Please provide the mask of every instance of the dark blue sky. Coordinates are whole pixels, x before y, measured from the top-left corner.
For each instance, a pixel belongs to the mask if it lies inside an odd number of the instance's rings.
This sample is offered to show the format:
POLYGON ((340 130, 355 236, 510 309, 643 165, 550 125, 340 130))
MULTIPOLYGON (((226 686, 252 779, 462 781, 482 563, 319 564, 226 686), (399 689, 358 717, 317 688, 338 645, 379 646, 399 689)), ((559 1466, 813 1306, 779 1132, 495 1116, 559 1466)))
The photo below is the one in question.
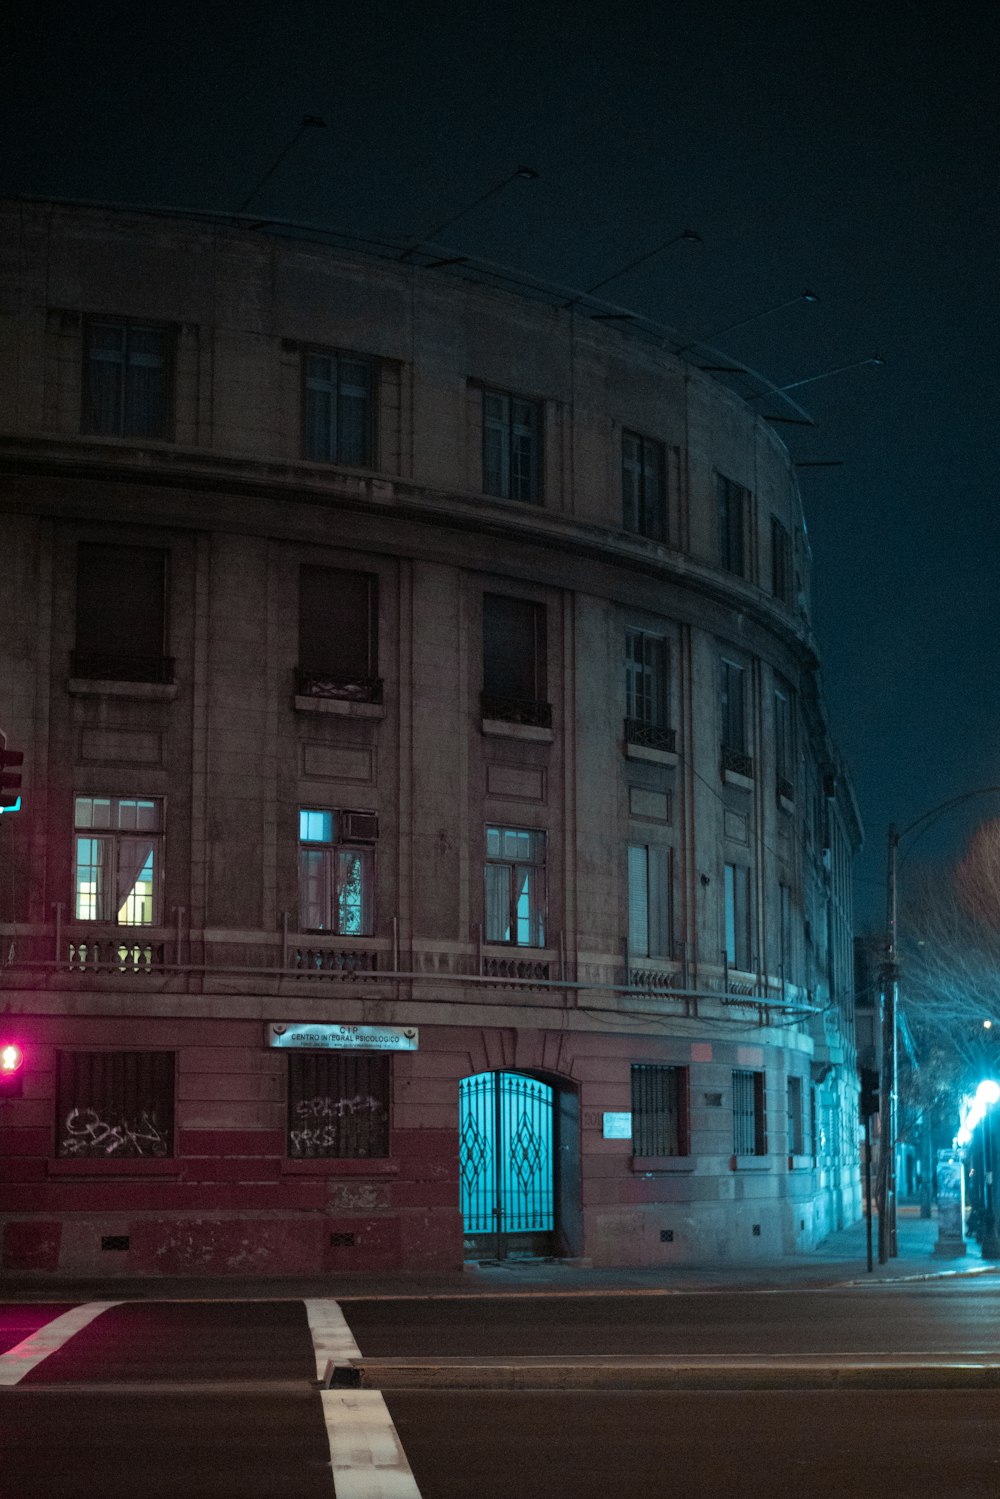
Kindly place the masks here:
MULTIPOLYGON (((880 353, 888 363, 807 386, 799 393, 818 429, 779 428, 797 460, 843 459, 843 467, 803 470, 802 485, 816 565, 816 618, 833 729, 852 770, 868 835, 856 885, 859 919, 881 919, 884 833, 959 791, 1000 781, 994 588, 1000 554, 997 484, 997 179, 1000 145, 992 61, 997 37, 985 11, 950 12, 938 5, 721 4, 712 0, 459 4, 446 0, 298 0, 146 6, 102 0, 79 6, 13 0, 5 29, 0 98, 0 191, 235 210, 307 112, 324 116, 328 129, 309 131, 253 206, 262 212, 375 235, 420 235, 526 161, 542 172, 537 182, 516 184, 447 232, 452 247, 571 285, 588 285, 688 225, 706 244, 677 247, 608 287, 605 295, 682 330, 704 334, 811 288, 820 295, 719 342, 780 385, 880 353)), ((1000 806, 1000 796, 945 819, 920 847, 944 859, 974 819, 1000 806)))

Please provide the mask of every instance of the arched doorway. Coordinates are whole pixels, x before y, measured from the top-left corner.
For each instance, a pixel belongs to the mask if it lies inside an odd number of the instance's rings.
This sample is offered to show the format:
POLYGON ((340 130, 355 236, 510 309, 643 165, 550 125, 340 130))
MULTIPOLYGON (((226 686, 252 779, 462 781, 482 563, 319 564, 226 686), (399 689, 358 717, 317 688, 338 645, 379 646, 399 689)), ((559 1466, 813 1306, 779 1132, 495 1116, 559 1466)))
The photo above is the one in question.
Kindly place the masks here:
POLYGON ((556 1213, 556 1094, 552 1086, 532 1075, 496 1070, 461 1079, 459 1121, 461 1206, 467 1255, 503 1258, 546 1256, 557 1252, 558 1228, 556 1213))

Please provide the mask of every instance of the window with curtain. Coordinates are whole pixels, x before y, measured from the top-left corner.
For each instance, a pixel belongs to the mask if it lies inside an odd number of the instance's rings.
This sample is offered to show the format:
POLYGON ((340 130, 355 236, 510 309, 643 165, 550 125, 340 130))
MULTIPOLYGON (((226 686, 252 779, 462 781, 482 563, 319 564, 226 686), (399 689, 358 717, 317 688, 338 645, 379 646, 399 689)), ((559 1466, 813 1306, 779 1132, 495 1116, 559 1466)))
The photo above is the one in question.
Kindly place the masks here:
POLYGON ((374 862, 377 821, 374 813, 303 807, 299 814, 299 917, 301 931, 326 932, 347 936, 371 935, 374 931, 374 862))
POLYGON ((310 350, 303 354, 303 454, 308 459, 359 467, 371 467, 373 460, 373 398, 374 372, 372 360, 336 351, 310 350))
POLYGON ((667 535, 665 450, 662 442, 625 430, 622 435, 622 467, 623 525, 625 530, 656 540, 665 540, 667 535))
POLYGON ((545 942, 545 835, 542 831, 489 826, 486 830, 485 902, 486 909, 485 936, 488 942, 542 948, 545 942))
POLYGON ((540 465, 541 411, 539 402, 503 392, 488 389, 483 391, 483 492, 497 497, 538 504, 541 499, 540 465))
POLYGON ((628 917, 629 951, 631 957, 672 957, 671 884, 671 852, 669 848, 652 845, 629 845, 628 850, 628 917))
POLYGON ((75 868, 74 915, 78 921, 100 921, 125 926, 159 925, 161 921, 161 891, 163 848, 163 807, 161 799, 105 796, 78 796, 75 800, 75 868))
POLYGON ((92 320, 86 325, 83 424, 84 432, 105 436, 169 438, 172 426, 170 383, 172 356, 172 334, 168 328, 124 320, 92 320))

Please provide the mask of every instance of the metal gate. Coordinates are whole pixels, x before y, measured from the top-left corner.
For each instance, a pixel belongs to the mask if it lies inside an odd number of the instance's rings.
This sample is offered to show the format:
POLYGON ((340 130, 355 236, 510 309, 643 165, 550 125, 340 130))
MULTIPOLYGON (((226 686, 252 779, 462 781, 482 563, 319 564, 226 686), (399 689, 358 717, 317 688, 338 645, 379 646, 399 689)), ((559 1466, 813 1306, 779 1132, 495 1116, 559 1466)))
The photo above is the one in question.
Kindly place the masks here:
POLYGON ((460 1082, 460 1161, 461 1203, 465 1236, 474 1240, 489 1235, 493 1252, 500 1258, 511 1252, 544 1253, 550 1250, 554 1219, 553 1146, 553 1089, 537 1079, 518 1073, 492 1072, 465 1078, 460 1082))

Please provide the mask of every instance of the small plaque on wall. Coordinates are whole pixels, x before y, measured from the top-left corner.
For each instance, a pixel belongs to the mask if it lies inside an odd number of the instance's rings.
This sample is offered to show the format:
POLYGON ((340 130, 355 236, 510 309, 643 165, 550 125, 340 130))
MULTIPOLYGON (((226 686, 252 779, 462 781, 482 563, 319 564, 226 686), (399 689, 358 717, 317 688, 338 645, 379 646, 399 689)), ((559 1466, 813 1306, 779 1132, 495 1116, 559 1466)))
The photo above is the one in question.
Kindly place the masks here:
POLYGON ((632 1132, 632 1116, 630 1112, 604 1112, 602 1133, 604 1139, 630 1139, 632 1132))

